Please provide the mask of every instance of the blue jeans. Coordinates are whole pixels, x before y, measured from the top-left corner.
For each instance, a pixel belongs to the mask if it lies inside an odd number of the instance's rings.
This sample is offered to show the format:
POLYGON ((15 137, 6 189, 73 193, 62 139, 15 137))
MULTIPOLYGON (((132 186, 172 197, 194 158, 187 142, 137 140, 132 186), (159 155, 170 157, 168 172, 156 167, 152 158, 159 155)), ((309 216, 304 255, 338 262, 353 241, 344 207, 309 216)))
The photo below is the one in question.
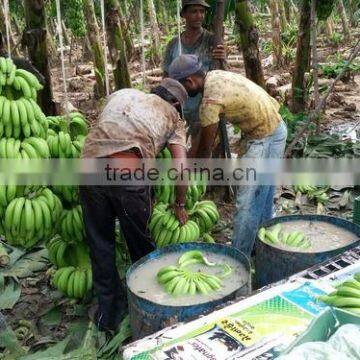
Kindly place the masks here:
MULTIPOLYGON (((236 203, 236 210, 234 218, 234 227, 232 245, 250 257, 252 252, 259 224, 272 218, 273 216, 273 204, 276 187, 268 185, 242 185, 238 187, 236 203)), ((256 140, 251 140, 247 142, 246 152, 243 158, 282 158, 285 150, 287 135, 287 127, 282 120, 280 124, 273 134, 265 138, 256 140)))

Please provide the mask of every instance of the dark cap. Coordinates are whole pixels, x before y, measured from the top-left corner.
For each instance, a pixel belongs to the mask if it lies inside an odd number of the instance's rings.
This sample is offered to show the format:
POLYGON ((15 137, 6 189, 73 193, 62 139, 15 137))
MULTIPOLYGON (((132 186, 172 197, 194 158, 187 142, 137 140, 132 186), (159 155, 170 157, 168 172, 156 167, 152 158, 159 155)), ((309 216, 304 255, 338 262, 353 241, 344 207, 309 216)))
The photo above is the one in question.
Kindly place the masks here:
POLYGON ((188 98, 188 94, 186 90, 182 84, 176 80, 169 78, 164 78, 161 82, 159 86, 163 87, 164 88, 179 101, 180 105, 183 106, 185 102, 186 102, 188 98))
POLYGON ((184 79, 185 78, 196 73, 202 69, 202 64, 197 55, 190 55, 182 55, 176 58, 171 64, 169 68, 169 77, 170 77, 176 80, 184 79))
POLYGON ((204 0, 182 0, 182 8, 181 12, 183 12, 185 7, 191 5, 197 5, 202 6, 206 8, 208 8, 211 6, 204 0))

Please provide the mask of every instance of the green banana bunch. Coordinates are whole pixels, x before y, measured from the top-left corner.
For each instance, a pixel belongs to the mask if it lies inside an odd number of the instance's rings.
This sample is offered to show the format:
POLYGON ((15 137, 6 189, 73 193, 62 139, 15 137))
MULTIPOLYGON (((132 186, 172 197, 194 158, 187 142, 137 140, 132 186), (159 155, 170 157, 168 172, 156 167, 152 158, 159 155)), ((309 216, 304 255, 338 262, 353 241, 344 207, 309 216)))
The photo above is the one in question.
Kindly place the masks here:
POLYGON ((3 224, 6 240, 12 245, 19 245, 25 248, 30 248, 39 242, 49 238, 55 234, 55 226, 59 219, 62 208, 61 200, 48 189, 46 188, 40 190, 33 198, 19 197, 13 199, 6 208, 3 224))
MULTIPOLYGON (((62 203, 59 197, 53 193, 50 189, 45 187, 40 190, 37 195, 37 200, 40 201, 47 202, 49 208, 51 212, 51 217, 54 229, 54 231, 57 231, 56 226, 60 219, 63 209, 62 203)), ((52 234, 53 232, 49 233, 52 234)))
MULTIPOLYGON (((155 185, 155 192, 157 202, 168 204, 168 203, 173 204, 175 201, 176 196, 175 193, 175 186, 171 184, 164 184, 162 185, 155 185)), ((187 190, 186 197, 185 206, 187 210, 192 209, 197 202, 201 199, 206 189, 204 190, 203 186, 199 185, 190 185, 187 190)))
POLYGON ((328 295, 320 296, 318 298, 319 301, 322 301, 331 306, 342 308, 355 314, 360 316, 360 273, 356 273, 353 278, 344 282, 336 287, 336 291, 328 295))
POLYGON ((282 246, 303 249, 308 249, 311 245, 310 239, 307 239, 303 232, 297 231, 291 232, 293 233, 282 232, 282 228, 281 224, 276 224, 271 230, 263 228, 259 229, 258 236, 261 241, 274 245, 280 245, 282 246))
POLYGON ((49 128, 48 133, 47 142, 49 147, 52 158, 79 158, 81 154, 85 141, 85 137, 81 135, 77 135, 74 140, 72 140, 70 134, 60 130, 58 134, 53 130, 49 128))
POLYGON ((37 137, 46 138, 46 134, 48 129, 48 123, 45 116, 35 100, 22 97, 15 100, 2 96, 0 96, 0 117, 2 120, 0 128, 0 136, 5 136, 8 138, 12 137, 16 139, 22 138, 37 137))
POLYGON ((170 184, 165 184, 161 185, 157 185, 153 188, 155 188, 155 195, 157 202, 167 204, 173 204, 175 201, 175 189, 174 185, 170 184))
POLYGON ((0 86, 5 86, 9 87, 16 92, 17 96, 36 100, 37 96, 37 91, 42 90, 43 86, 39 82, 35 75, 23 69, 18 69, 10 58, 0 58, 0 86))
POLYGON ((11 201, 17 197, 20 197, 24 195, 24 187, 22 187, 15 185, 0 185, 0 207, 6 208, 11 201))
POLYGON ((188 188, 186 196, 186 200, 185 205, 187 207, 185 208, 189 210, 193 208, 197 202, 199 202, 204 195, 206 191, 206 187, 205 185, 197 184, 193 184, 188 187, 188 188))
MULTIPOLYGON (((171 181, 169 180, 167 183, 163 184, 155 185, 154 189, 155 191, 155 197, 157 202, 160 203, 169 204, 173 204, 175 201, 176 196, 175 193, 175 187, 171 181)), ((171 160, 172 156, 170 150, 166 147, 157 155, 157 159, 166 159, 171 160)), ((166 175, 164 174, 163 179, 166 175)))
POLYGON ((83 221, 82 209, 80 205, 77 205, 70 209, 64 209, 61 215, 60 220, 59 232, 62 238, 66 241, 71 241, 82 242, 85 236, 85 231, 83 221))
POLYGON ((308 185, 294 185, 293 187, 295 192, 299 192, 303 194, 306 194, 317 190, 317 188, 316 186, 308 185))
POLYGON ((157 281, 162 285, 163 285, 166 291, 173 296, 188 295, 195 295, 198 293, 205 295, 218 290, 222 287, 222 278, 223 278, 231 273, 231 267, 227 264, 224 272, 220 278, 220 276, 212 275, 199 271, 190 271, 185 268, 194 264, 203 264, 207 266, 217 266, 218 264, 209 262, 200 251, 196 250, 185 252, 178 260, 178 266, 169 265, 160 269, 157 275, 157 281))
POLYGON ((0 158, 13 159, 46 159, 50 157, 50 153, 48 145, 46 141, 41 138, 32 137, 22 140, 24 141, 16 140, 13 138, 2 138, 0 141, 0 158))
POLYGON ((59 268, 64 267, 70 266, 79 267, 90 267, 90 262, 89 251, 87 247, 84 243, 73 242, 69 242, 65 241, 58 235, 57 235, 47 243, 47 247, 49 255, 49 261, 59 268))
POLYGON ((202 272, 193 272, 183 269, 171 266, 168 267, 161 269, 157 275, 158 282, 163 285, 167 293, 171 294, 172 296, 191 295, 195 295, 198 293, 205 295, 217 290, 221 289, 222 284, 221 279, 214 275, 206 274, 202 272))
POLYGON ((172 159, 172 156, 170 151, 166 146, 157 156, 158 159, 172 159))
POLYGON ((322 186, 320 187, 309 185, 297 185, 293 186, 295 192, 297 193, 299 192, 303 194, 306 194, 309 199, 311 200, 315 200, 319 203, 324 204, 329 200, 329 196, 325 193, 328 191, 329 187, 322 186))
POLYGON ((218 221, 220 217, 219 213, 216 206, 214 202, 207 200, 201 201, 195 204, 193 208, 189 213, 198 225, 200 230, 200 234, 202 234, 210 232, 214 226, 218 221))
POLYGON ((16 67, 11 58, 8 58, 0 57, 0 86, 5 87, 6 85, 10 87, 13 83, 16 75, 16 67))
POLYGON ((329 196, 326 193, 328 189, 328 187, 324 188, 321 188, 313 192, 309 193, 307 195, 310 200, 316 200, 316 202, 323 204, 324 204, 329 200, 329 196))
POLYGON ((65 133, 69 133, 72 139, 77 137, 79 135, 86 136, 88 133, 88 127, 87 122, 84 116, 78 112, 69 113, 69 117, 65 116, 51 116, 47 117, 49 128, 57 133, 61 131, 65 133))
POLYGON ((283 233, 281 239, 282 244, 286 246, 292 247, 294 248, 307 249, 311 247, 311 244, 309 240, 305 236, 305 234, 299 231, 295 231, 291 233, 283 233))
POLYGON ((212 263, 208 261, 206 257, 203 255, 201 251, 197 250, 190 250, 192 251, 185 252, 178 260, 178 264, 180 268, 183 268, 193 264, 203 264, 211 267, 217 265, 216 263, 212 263))
POLYGON ((81 113, 77 112, 72 112, 74 113, 70 113, 70 115, 69 130, 72 138, 74 138, 80 135, 83 136, 87 136, 88 132, 88 126, 87 122, 85 118, 81 113))
POLYGON ((79 187, 77 186, 68 186, 54 185, 53 184, 52 189, 56 195, 57 195, 64 201, 70 204, 78 203, 79 199, 79 187))
MULTIPOLYGON (((206 192, 206 186, 204 182, 201 177, 195 174, 191 174, 191 179, 195 180, 188 188, 186 196, 186 200, 185 205, 187 210, 192 209, 196 202, 197 202, 203 197, 206 192)), ((167 184, 159 185, 155 186, 155 193, 157 202, 168 203, 173 204, 175 201, 175 187, 171 181, 167 184)), ((173 159, 170 150, 166 147, 157 157, 159 159, 173 159)))
POLYGON ((204 233, 200 236, 202 236, 203 242, 208 243, 216 243, 215 239, 211 236, 212 235, 208 233, 204 233))
POLYGON ((87 292, 91 290, 93 285, 92 280, 92 273, 91 268, 83 268, 79 267, 75 268, 74 266, 70 266, 66 267, 63 267, 57 270, 54 275, 52 281, 54 286, 66 296, 70 298, 81 299, 85 296, 87 292))
POLYGON ((174 244, 188 242, 194 242, 199 240, 200 234, 199 227, 194 221, 190 220, 184 225, 182 227, 176 217, 171 210, 167 209, 162 210, 158 209, 154 210, 153 214, 150 220, 149 227, 150 232, 156 244, 159 248, 174 244))
POLYGON ((48 253, 50 262, 59 268, 64 267, 70 266, 74 266, 73 259, 71 258, 73 254, 74 246, 73 244, 65 241, 58 235, 50 240, 47 244, 48 253))
POLYGON ((178 260, 178 265, 180 269, 182 269, 191 265, 196 264, 201 264, 205 265, 209 267, 218 267, 220 266, 223 270, 222 274, 216 275, 220 278, 224 278, 228 276, 232 273, 232 267, 227 264, 212 263, 203 255, 201 251, 197 250, 190 250, 192 251, 185 252, 178 260))

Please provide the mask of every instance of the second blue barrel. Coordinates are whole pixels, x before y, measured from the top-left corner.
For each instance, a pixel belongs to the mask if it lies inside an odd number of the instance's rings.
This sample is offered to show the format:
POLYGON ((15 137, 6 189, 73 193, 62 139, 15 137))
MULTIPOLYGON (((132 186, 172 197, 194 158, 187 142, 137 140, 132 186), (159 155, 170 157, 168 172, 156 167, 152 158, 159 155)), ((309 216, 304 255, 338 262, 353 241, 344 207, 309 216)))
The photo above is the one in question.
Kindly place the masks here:
MULTIPOLYGON (((275 218, 263 224, 259 227, 270 228, 277 224, 292 224, 299 221, 313 223, 329 224, 329 237, 333 236, 339 229, 340 238, 342 229, 346 235, 352 237, 355 241, 348 242, 346 245, 335 248, 325 248, 321 251, 308 252, 298 251, 295 249, 284 249, 262 241, 257 236, 256 243, 256 257, 255 284, 256 288, 260 288, 270 284, 287 278, 292 275, 325 261, 335 256, 360 244, 360 226, 341 218, 322 215, 289 215, 275 218)), ((313 235, 316 241, 316 234, 313 235)), ((324 233, 321 238, 324 239, 324 233)))

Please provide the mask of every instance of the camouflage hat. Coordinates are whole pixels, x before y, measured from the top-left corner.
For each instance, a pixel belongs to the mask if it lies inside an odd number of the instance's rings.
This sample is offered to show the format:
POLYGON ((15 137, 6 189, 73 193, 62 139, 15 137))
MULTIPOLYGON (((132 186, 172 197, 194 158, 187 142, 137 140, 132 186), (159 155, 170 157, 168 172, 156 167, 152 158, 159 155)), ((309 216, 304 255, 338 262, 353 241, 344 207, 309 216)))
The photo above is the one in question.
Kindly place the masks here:
POLYGON ((202 63, 197 55, 189 54, 184 54, 176 58, 171 64, 169 68, 169 74, 170 78, 177 80, 183 79, 196 73, 202 69, 202 63))
POLYGON ((178 100, 181 106, 183 106, 185 102, 186 102, 188 98, 188 94, 186 90, 182 84, 176 80, 171 78, 164 78, 161 82, 159 86, 163 87, 164 88, 178 100))
POLYGON ((208 8, 211 6, 204 0, 182 0, 182 8, 181 12, 183 12, 186 6, 193 5, 198 5, 202 6, 206 8, 208 8))

